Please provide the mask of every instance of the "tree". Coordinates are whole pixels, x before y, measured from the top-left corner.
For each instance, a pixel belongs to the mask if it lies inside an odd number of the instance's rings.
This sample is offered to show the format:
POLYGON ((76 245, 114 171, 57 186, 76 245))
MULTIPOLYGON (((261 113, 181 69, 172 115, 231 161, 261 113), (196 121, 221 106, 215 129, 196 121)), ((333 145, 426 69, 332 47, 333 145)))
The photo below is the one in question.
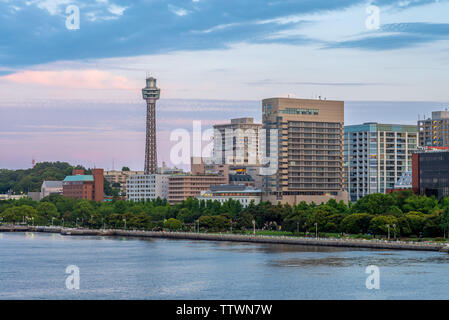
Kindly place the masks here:
POLYGON ((176 219, 172 218, 170 218, 164 223, 164 227, 169 229, 173 231, 182 229, 182 222, 176 219))
POLYGON ((54 218, 58 218, 59 216, 58 210, 54 204, 50 202, 42 202, 38 204, 37 211, 38 215, 42 216, 46 221, 51 221, 53 217, 54 218))
POLYGON ((243 212, 242 215, 241 213, 237 219, 237 227, 240 229, 249 229, 253 227, 252 220, 253 222, 254 218, 253 215, 248 212, 243 212))
POLYGON ((130 171, 130 168, 126 166, 123 166, 122 169, 122 171, 130 171))
POLYGON ((220 216, 203 216, 199 218, 199 222, 200 226, 205 228, 212 232, 223 231, 224 231, 230 228, 230 219, 227 218, 219 215, 220 216))
POLYGON ((418 236, 423 230, 423 228, 425 220, 425 216, 424 214, 420 212, 416 212, 412 211, 405 215, 405 217, 408 221, 410 229, 410 233, 418 236))
POLYGON ((370 231, 374 234, 384 234, 384 235, 388 233, 388 230, 390 230, 390 234, 394 233, 395 231, 397 235, 399 232, 398 220, 396 217, 389 215, 380 215, 373 218, 370 223, 369 231, 370 231), (397 225, 394 228, 393 225, 397 225))
POLYGON ((341 225, 342 229, 344 232, 352 234, 367 233, 370 225, 371 220, 374 216, 366 213, 358 213, 356 214, 352 214, 348 216, 345 217, 342 221, 341 225))

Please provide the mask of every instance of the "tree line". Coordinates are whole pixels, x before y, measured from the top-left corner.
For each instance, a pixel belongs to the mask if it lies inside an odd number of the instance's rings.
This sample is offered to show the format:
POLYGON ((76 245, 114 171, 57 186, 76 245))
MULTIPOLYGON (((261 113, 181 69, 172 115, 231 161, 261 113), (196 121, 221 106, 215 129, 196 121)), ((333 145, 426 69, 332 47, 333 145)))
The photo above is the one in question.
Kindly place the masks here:
POLYGON ((101 203, 93 201, 72 199, 57 195, 51 195, 38 202, 27 199, 0 201, 0 219, 5 223, 20 223, 40 225, 62 225, 70 227, 103 228, 121 228, 155 230, 167 229, 174 230, 201 230, 213 232, 234 230, 235 232, 256 229, 289 231, 294 233, 301 232, 339 233, 354 234, 385 235, 389 231, 397 236, 406 237, 412 236, 439 237, 445 236, 449 229, 449 197, 439 201, 432 197, 418 196, 409 191, 403 191, 390 194, 376 194, 368 195, 352 204, 330 200, 326 203, 319 204, 302 202, 293 206, 286 204, 272 204, 268 202, 252 203, 245 208, 237 201, 232 200, 222 203, 215 201, 201 201, 192 198, 171 206, 165 199, 158 199, 136 202, 117 200, 101 203))
MULTIPOLYGON (((0 169, 0 194, 4 194, 10 192, 17 194, 32 192, 40 192, 43 181, 62 181, 67 176, 72 174, 73 169, 83 169, 86 174, 91 174, 91 169, 79 165, 73 166, 66 162, 42 162, 36 164, 33 168, 16 170, 0 169)), ((120 184, 111 184, 104 178, 104 194, 110 196, 118 196, 120 191, 120 184)), ((129 171, 129 167, 123 167, 122 171, 129 171)))

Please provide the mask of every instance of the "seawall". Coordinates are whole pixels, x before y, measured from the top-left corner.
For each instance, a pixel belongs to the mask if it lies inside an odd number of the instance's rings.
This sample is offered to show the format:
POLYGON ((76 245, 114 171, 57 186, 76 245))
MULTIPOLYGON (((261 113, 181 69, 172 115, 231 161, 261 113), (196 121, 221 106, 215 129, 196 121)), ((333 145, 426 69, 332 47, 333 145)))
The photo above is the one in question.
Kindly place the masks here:
POLYGON ((437 243, 374 240, 352 239, 316 238, 309 238, 278 236, 245 235, 227 234, 215 234, 197 233, 175 232, 140 231, 134 230, 113 230, 79 229, 55 227, 27 226, 6 226, 0 226, 0 232, 35 232, 58 233, 62 235, 78 236, 114 236, 160 238, 186 240, 221 241, 256 243, 281 244, 316 246, 346 247, 353 248, 381 249, 394 250, 436 251, 449 252, 449 246, 437 243))

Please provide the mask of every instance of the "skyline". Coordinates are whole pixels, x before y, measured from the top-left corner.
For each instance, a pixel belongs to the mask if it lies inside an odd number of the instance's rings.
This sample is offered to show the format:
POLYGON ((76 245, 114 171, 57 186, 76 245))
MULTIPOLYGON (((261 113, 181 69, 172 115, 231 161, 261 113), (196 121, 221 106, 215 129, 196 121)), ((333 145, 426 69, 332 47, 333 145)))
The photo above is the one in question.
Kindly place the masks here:
POLYGON ((202 120, 204 129, 234 118, 250 116, 261 122, 261 99, 292 94, 297 98, 325 97, 331 100, 345 100, 345 125, 367 122, 416 124, 418 117, 449 107, 449 93, 446 88, 446 75, 449 68, 449 24, 444 13, 449 11, 449 1, 416 0, 412 1, 361 1, 357 0, 331 1, 240 1, 227 6, 215 0, 173 1, 120 1, 98 0, 93 2, 60 0, 21 1, 1 0, 0 5, 0 29, 2 53, 0 59, 0 151, 0 168, 30 168, 32 157, 38 161, 58 160, 87 166, 111 168, 113 158, 117 168, 125 165, 137 170, 143 169, 143 150, 145 134, 145 105, 139 96, 147 70, 157 78, 162 91, 157 110, 159 166, 165 160, 168 164, 169 132, 177 128, 191 129, 193 120, 202 120), (80 12, 80 26, 78 30, 68 30, 65 26, 67 15, 65 10, 69 4, 78 5, 80 12), (380 27, 376 30, 368 30, 366 24, 369 5, 379 6, 380 27))

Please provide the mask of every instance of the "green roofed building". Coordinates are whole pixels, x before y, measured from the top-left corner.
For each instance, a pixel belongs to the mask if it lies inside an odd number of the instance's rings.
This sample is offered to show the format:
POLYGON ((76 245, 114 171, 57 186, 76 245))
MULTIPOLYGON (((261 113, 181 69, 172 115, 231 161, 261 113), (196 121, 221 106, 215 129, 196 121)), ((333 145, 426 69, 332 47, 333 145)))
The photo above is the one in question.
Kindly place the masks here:
POLYGON ((72 198, 81 199, 93 200, 103 202, 104 200, 104 178, 103 169, 92 169, 92 175, 85 175, 84 170, 80 170, 74 169, 72 175, 66 176, 62 183, 63 192, 62 190, 63 196, 72 198))
POLYGON ((93 183, 94 179, 93 175, 72 175, 70 176, 66 176, 66 178, 62 181, 67 182, 74 182, 79 181, 77 182, 92 181, 93 183))

